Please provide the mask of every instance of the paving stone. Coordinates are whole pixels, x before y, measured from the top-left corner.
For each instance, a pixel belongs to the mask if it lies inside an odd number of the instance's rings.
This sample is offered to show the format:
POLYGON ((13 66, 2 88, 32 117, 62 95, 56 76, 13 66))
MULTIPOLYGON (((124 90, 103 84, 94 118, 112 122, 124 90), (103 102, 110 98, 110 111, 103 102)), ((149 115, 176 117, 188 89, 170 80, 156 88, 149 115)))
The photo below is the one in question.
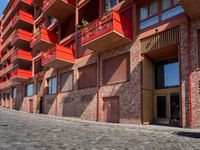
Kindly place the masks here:
POLYGON ((167 150, 189 150, 191 149, 200 150, 200 129, 186 129, 170 127, 150 125, 149 126, 117 124, 109 124, 92 122, 71 118, 57 117, 45 115, 31 114, 8 109, 4 108, 0 108, 0 150, 72 150, 154 150, 158 149, 167 150))

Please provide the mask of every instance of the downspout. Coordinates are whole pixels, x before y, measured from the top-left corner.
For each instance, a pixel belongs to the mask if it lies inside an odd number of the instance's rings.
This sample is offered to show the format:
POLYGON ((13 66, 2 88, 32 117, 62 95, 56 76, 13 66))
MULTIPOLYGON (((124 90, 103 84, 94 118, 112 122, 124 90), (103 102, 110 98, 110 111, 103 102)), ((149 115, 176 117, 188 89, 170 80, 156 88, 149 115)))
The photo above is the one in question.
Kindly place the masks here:
POLYGON ((187 54, 188 52, 187 56, 188 54, 188 67, 189 75, 188 73, 189 87, 189 101, 190 99, 189 104, 190 104, 189 111, 190 109, 189 114, 189 127, 192 128, 192 115, 193 117, 192 113, 193 115, 192 104, 192 85, 191 81, 192 82, 191 67, 191 60, 190 56, 191 50, 191 30, 190 32, 191 26, 191 21, 189 17, 188 18, 188 49, 187 54))
POLYGON ((97 121, 99 122, 101 118, 101 116, 100 118, 101 113, 100 109, 101 111, 100 107, 101 109, 100 101, 100 87, 101 89, 100 80, 100 54, 98 54, 97 62, 98 60, 97 64, 98 62, 98 71, 97 80, 98 84, 97 95, 97 110, 98 108, 97 113, 97 121))
POLYGON ((56 78, 57 76, 56 81, 57 79, 56 84, 56 105, 55 112, 55 116, 57 116, 58 108, 58 69, 56 69, 56 78))

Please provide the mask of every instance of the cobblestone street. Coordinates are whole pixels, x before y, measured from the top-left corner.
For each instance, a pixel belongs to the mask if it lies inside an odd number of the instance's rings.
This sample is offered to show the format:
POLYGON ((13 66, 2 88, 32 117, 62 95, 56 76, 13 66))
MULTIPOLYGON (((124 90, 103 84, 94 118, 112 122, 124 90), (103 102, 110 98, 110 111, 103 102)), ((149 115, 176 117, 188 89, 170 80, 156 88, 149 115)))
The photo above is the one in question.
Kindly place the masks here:
POLYGON ((7 109, 5 108, 0 108, 0 150, 59 150, 63 149, 68 150, 90 150, 103 149, 107 150, 114 149, 118 150, 129 149, 141 149, 146 150, 163 149, 161 150, 168 149, 174 150, 181 149, 200 149, 200 130, 195 130, 175 128, 170 127, 152 126, 143 126, 106 124, 93 122, 84 121, 76 119, 48 116, 44 115, 30 114, 7 109))

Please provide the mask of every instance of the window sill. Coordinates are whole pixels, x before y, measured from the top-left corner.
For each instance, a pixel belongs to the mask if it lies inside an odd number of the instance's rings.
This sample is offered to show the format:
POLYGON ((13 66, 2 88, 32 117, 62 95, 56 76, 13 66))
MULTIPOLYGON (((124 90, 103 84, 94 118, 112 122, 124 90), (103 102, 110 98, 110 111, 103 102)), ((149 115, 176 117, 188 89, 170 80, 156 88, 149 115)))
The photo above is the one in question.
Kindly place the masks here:
POLYGON ((130 79, 126 80, 123 80, 109 83, 102 84, 104 85, 102 87, 106 86, 110 86, 120 84, 122 84, 130 81, 130 79))

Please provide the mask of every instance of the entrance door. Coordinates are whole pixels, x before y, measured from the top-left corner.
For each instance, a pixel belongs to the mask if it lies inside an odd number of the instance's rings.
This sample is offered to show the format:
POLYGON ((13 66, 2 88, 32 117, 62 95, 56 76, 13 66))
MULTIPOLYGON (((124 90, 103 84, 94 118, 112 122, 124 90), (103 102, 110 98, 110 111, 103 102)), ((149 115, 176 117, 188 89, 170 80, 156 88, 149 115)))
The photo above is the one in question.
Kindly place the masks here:
POLYGON ((119 97, 110 97, 106 98, 103 98, 103 107, 104 117, 104 121, 110 123, 119 123, 119 97))
POLYGON ((169 124, 168 113, 168 99, 167 95, 158 95, 157 97, 156 95, 155 104, 155 109, 156 107, 155 112, 155 120, 156 118, 155 122, 159 124, 169 124))
POLYGON ((29 112, 32 113, 33 113, 33 99, 30 99, 29 102, 29 112))
POLYGON ((171 94, 170 95, 170 125, 176 126, 180 126, 180 106, 179 93, 173 93, 171 94))
POLYGON ((180 126, 180 106, 179 93, 178 93, 171 91, 166 91, 166 93, 164 94, 160 94, 155 96, 155 103, 154 107, 155 113, 154 112, 155 119, 155 123, 159 124, 163 124, 173 126, 180 126))
POLYGON ((40 97, 39 112, 41 115, 43 112, 43 97, 40 97))

